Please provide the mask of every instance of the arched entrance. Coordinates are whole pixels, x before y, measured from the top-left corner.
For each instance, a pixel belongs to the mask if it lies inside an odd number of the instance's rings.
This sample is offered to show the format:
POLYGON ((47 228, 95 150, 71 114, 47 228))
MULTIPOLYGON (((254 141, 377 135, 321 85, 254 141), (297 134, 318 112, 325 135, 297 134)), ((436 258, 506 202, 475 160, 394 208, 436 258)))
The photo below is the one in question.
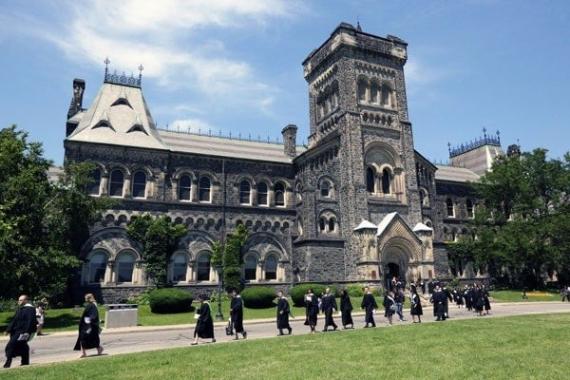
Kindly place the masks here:
POLYGON ((395 280, 400 282, 405 286, 407 280, 410 255, 400 246, 388 246, 382 254, 382 260, 381 264, 383 276, 383 284, 386 289, 392 289, 392 281, 395 280))
POLYGON ((385 284, 386 289, 391 289, 392 281, 394 279, 400 279, 401 275, 400 274, 400 267, 398 264, 394 263, 389 263, 386 265, 385 274, 386 272, 385 279, 385 284))

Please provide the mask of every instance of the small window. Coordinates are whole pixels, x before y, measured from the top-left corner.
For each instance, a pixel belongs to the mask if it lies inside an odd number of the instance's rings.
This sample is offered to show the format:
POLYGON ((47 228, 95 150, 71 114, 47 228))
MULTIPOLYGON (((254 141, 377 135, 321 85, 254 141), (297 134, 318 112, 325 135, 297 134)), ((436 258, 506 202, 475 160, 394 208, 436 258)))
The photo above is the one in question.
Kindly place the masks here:
POLYGON ((321 217, 319 223, 319 227, 321 232, 324 232, 326 229, 326 219, 323 217, 321 217))
POLYGON ((358 85, 358 98, 359 102, 366 102, 366 98, 367 84, 364 80, 359 80, 358 85))
POLYGON ((251 204, 251 187, 250 183, 246 180, 243 180, 240 184, 240 195, 239 193, 240 200, 240 204, 244 205, 248 205, 251 204))
POLYGON ((132 109, 132 107, 128 100, 126 98, 122 97, 120 98, 118 98, 111 106, 125 105, 132 109))
POLYGON ((134 264, 135 260, 132 254, 128 253, 118 254, 117 263, 117 283, 125 283, 132 282, 133 273, 134 269, 134 264))
POLYGON ((148 134, 145 129, 144 129, 142 125, 138 124, 134 124, 127 132, 127 133, 138 132, 144 133, 144 134, 148 135, 148 134))
POLYGON ((281 207, 285 206, 285 189, 283 184, 278 182, 275 186, 275 205, 279 207, 281 207))
POLYGON ((89 280, 88 278, 89 283, 99 283, 104 281, 105 274, 107 265, 107 255, 103 252, 95 252, 91 257, 89 261, 89 280))
POLYGON ((210 255, 206 253, 202 253, 198 258, 197 269, 197 281, 210 281, 210 255))
POLYGON ((321 184, 321 196, 324 197, 330 197, 330 183, 327 181, 323 181, 321 184))
POLYGON ((134 174, 133 178, 133 182, 132 195, 135 198, 145 198, 146 196, 146 175, 143 171, 139 171, 134 174))
POLYGON ((190 201, 191 199, 191 178, 189 175, 185 174, 180 177, 179 184, 178 194, 179 200, 184 201, 190 201))
POLYGON ((109 122, 105 120, 100 120, 99 122, 92 127, 92 129, 103 128, 107 128, 112 130, 115 131, 115 130, 109 122))
POLYGON ((118 170, 113 170, 110 177, 109 194, 111 196, 118 197, 122 197, 123 195, 124 175, 122 171, 117 169, 118 170))
POLYGON ((100 169, 96 169, 91 172, 90 181, 91 181, 88 188, 88 191, 90 195, 99 195, 100 193, 101 175, 101 171, 100 169))
POLYGON ((379 100, 379 89, 377 83, 372 83, 370 93, 370 102, 376 104, 378 104, 379 100))
POLYGON ((268 187, 266 183, 262 182, 257 185, 257 201, 258 205, 267 206, 268 204, 268 187))
POLYGON ((200 179, 199 186, 199 200, 202 202, 211 202, 211 182, 209 178, 207 177, 203 177, 200 179))
POLYGON ((274 255, 270 255, 266 258, 265 263, 265 279, 268 280, 276 280, 277 276, 277 260, 275 256, 274 255))
POLYGON ((369 167, 368 167, 366 171, 366 184, 367 190, 370 194, 375 192, 375 173, 373 168, 369 167))
POLYGON ((473 202, 469 199, 468 198, 466 202, 467 216, 470 218, 474 218, 474 207, 473 202))
POLYGON ((186 255, 182 253, 178 253, 174 255, 172 262, 172 281, 177 282, 186 281, 186 276, 187 264, 186 255))
POLYGON ((335 232, 336 222, 335 218, 330 218, 328 222, 328 228, 329 232, 335 232))
POLYGON ((392 92, 391 88, 387 85, 383 85, 382 87, 381 94, 381 104, 385 106, 390 107, 391 105, 391 96, 392 92))
POLYGON ((455 216, 454 207, 453 201, 449 198, 446 201, 446 205, 447 217, 453 218, 455 216))
POLYGON ((384 169, 382 173, 382 192, 385 194, 390 194, 391 192, 390 188, 391 186, 391 174, 389 170, 388 169, 384 169))
POLYGON ((251 255, 250 255, 245 259, 244 266, 244 278, 249 281, 252 280, 256 280, 257 266, 257 260, 255 256, 251 255))

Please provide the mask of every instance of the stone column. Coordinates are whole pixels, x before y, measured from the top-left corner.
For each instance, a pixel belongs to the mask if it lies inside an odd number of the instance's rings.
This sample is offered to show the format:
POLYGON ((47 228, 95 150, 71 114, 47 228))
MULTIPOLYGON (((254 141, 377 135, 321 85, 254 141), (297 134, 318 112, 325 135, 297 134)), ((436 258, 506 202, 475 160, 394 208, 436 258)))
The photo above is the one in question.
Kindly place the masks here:
POLYGON ((191 202, 197 202, 198 200, 198 190, 199 184, 198 180, 192 178, 190 194, 191 192, 190 198, 191 202))
POLYGON ((264 268, 265 261, 263 260, 259 260, 258 263, 256 270, 256 279, 259 281, 261 281, 265 279, 265 266, 264 268))
POLYGON ((123 197, 127 198, 131 197, 131 178, 129 177, 125 177, 125 180, 123 186, 123 197))
POLYGON ((188 265, 187 274, 187 279, 188 277, 190 282, 196 282, 197 280, 197 276, 196 272, 197 266, 196 261, 190 261, 188 265), (188 275, 188 271, 190 271, 189 276, 189 278, 188 275))
POLYGON ((115 272, 114 270, 115 266, 115 262, 111 260, 107 261, 107 266, 104 278, 104 284, 114 283, 115 281, 115 272))
POLYGON ((108 191, 109 175, 107 174, 103 174, 101 178, 100 190, 100 194, 103 195, 108 195, 108 191))

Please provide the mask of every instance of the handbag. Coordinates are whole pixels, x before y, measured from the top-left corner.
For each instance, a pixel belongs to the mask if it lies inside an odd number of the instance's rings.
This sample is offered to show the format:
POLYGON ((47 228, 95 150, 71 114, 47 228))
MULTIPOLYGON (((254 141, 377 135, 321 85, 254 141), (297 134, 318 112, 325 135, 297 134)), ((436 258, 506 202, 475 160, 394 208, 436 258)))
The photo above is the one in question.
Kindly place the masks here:
POLYGON ((233 335, 233 324, 231 318, 230 318, 226 327, 225 328, 226 335, 231 336, 229 335, 233 335))

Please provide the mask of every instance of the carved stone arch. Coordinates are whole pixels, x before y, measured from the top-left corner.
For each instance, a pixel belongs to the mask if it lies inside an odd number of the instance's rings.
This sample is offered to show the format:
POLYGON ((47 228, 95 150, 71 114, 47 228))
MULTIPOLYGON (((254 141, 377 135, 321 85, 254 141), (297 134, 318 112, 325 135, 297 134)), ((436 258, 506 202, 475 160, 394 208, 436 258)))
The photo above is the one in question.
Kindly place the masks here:
POLYGON ((119 169, 117 170, 121 170, 123 173, 125 178, 129 178, 132 176, 132 172, 131 171, 126 165, 119 163, 110 163, 108 166, 108 170, 109 174, 113 171, 119 169))
POLYGON ((267 184, 268 188, 268 189, 272 189, 274 187, 274 183, 268 176, 264 175, 259 175, 255 177, 256 183, 256 188, 258 183, 264 182, 267 184))
POLYGON ((207 170, 198 170, 196 174, 198 181, 203 177, 208 177, 210 180, 212 185, 220 186, 222 184, 221 183, 218 177, 213 171, 207 170))
POLYGON ((131 247, 127 248, 124 248, 120 250, 115 254, 114 259, 116 260, 119 255, 127 253, 133 255, 136 261, 142 260, 142 256, 139 251, 138 251, 131 247))
POLYGON ((80 251, 80 258, 84 259, 92 251, 98 249, 102 249, 106 251, 110 254, 109 260, 114 260, 117 254, 121 251, 127 249, 131 249, 135 251, 139 257, 143 247, 137 242, 131 239, 124 228, 118 227, 108 227, 100 230, 91 235, 87 241, 83 245, 80 251))
POLYGON ((177 181, 184 175, 189 175, 191 178, 192 182, 196 182, 197 178, 195 172, 189 167, 180 167, 175 170, 171 177, 172 181, 177 181))
POLYGON ((94 165, 95 167, 95 169, 99 169, 101 171, 101 175, 104 176, 106 176, 110 174, 109 167, 106 166, 106 165, 99 161, 87 161, 90 163, 94 165))
POLYGON ((139 165, 135 165, 137 166, 132 166, 131 169, 132 176, 134 176, 135 173, 140 171, 144 172, 147 177, 147 181, 153 181, 155 178, 153 171, 147 166, 139 165))
POLYGON ((212 252, 213 245, 215 240, 213 236, 203 231, 192 230, 179 240, 177 250, 183 250, 189 254, 190 260, 196 260, 197 256, 196 256, 199 252, 206 251, 212 252))
POLYGON ((251 175, 242 173, 237 176, 235 181, 234 186, 239 189, 241 182, 245 180, 249 182, 252 188, 256 187, 256 183, 255 178, 251 175))
POLYGON ((380 164, 381 163, 386 163, 391 165, 392 167, 397 168, 402 167, 401 157, 395 149, 390 145, 384 142, 378 141, 374 141, 366 144, 364 149, 365 153, 365 161, 367 164, 374 163, 380 164))
POLYGON ((280 261, 289 261, 289 255, 284 247, 286 247, 279 238, 278 236, 271 233, 263 232, 257 232, 250 235, 244 245, 243 250, 244 253, 251 251, 259 252, 261 260, 265 260, 265 256, 270 252, 275 251, 281 254, 279 258, 280 261))

